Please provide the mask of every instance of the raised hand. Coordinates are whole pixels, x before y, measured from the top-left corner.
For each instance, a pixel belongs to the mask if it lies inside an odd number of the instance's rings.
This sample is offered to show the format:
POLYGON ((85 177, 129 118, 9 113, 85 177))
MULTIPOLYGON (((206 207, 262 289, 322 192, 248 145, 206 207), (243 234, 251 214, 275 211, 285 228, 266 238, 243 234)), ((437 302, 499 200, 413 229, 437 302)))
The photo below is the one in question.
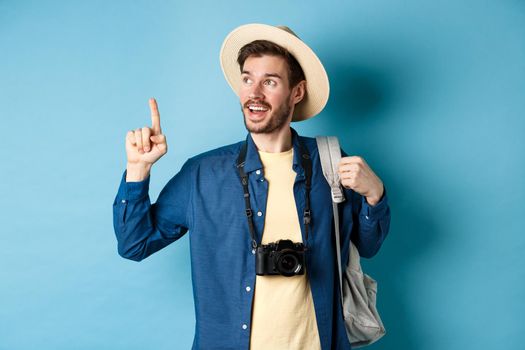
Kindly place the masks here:
POLYGON ((383 195, 384 188, 383 183, 379 177, 375 174, 363 158, 358 156, 352 156, 348 157, 342 157, 339 166, 338 172, 340 177, 341 183, 345 188, 354 190, 356 192, 366 197, 367 202, 371 205, 377 204, 383 195))
POLYGON ((141 165, 148 168, 152 165, 165 154, 167 153, 167 146, 165 134, 162 134, 160 123, 160 116, 155 98, 150 98, 149 103, 151 114, 152 125, 151 128, 146 126, 135 130, 129 131, 126 136, 126 148, 128 164, 141 165))

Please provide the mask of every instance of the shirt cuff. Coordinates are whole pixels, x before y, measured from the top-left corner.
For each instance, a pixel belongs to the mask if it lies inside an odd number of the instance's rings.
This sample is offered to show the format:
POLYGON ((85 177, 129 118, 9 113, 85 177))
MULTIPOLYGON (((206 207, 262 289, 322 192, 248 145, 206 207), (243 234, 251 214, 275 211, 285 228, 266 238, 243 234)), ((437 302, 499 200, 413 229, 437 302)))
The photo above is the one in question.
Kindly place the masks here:
POLYGON ((379 201, 376 205, 370 205, 366 200, 365 196, 362 197, 362 201, 361 216, 363 216, 368 220, 373 220, 377 219, 386 214, 388 206, 388 200, 386 187, 384 187, 383 195, 379 201))
POLYGON ((127 170, 125 170, 122 177, 118 192, 118 196, 121 201, 136 200, 141 199, 147 196, 149 191, 150 175, 145 179, 141 181, 135 182, 126 182, 126 178, 127 170))

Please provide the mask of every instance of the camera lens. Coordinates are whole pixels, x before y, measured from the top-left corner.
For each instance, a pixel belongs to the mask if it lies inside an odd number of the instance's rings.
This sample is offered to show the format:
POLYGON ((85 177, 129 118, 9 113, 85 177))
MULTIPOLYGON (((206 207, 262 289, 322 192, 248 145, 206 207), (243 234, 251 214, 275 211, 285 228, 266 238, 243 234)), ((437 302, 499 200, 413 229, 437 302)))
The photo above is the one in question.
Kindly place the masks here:
POLYGON ((298 259, 294 253, 283 253, 279 258, 277 262, 277 268, 282 275, 287 276, 293 276, 300 268, 298 259))

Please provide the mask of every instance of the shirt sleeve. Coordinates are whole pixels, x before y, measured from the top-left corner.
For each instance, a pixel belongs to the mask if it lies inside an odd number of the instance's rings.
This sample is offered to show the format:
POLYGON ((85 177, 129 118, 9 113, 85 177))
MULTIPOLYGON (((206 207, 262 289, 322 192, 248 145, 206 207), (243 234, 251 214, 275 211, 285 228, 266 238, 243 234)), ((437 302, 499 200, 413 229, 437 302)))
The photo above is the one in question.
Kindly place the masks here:
POLYGON ((150 176, 140 182, 126 182, 126 171, 123 173, 118 191, 113 204, 113 223, 118 245, 118 252, 123 258, 139 261, 145 258, 180 238, 191 228, 191 200, 192 188, 191 177, 192 168, 189 159, 181 169, 165 186, 154 204, 150 204, 149 190, 150 176))
MULTIPOLYGON (((383 194, 379 202, 372 206, 366 201, 366 197, 350 189, 343 188, 348 202, 352 207, 352 214, 353 222, 351 236, 350 238, 358 249, 360 256, 370 258, 377 254, 381 246, 389 231, 391 217, 386 186, 384 186, 383 194)), ((348 156, 342 149, 341 151, 342 157, 348 156)))

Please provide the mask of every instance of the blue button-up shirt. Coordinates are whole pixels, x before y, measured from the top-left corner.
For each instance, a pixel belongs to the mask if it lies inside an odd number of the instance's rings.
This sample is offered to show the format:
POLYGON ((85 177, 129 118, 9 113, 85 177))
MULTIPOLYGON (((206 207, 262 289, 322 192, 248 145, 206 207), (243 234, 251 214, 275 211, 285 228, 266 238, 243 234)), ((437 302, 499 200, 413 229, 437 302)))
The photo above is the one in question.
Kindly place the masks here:
MULTIPOLYGON (((194 156, 186 161, 179 172, 166 184, 155 203, 151 205, 149 195, 149 177, 139 182, 126 182, 125 170, 113 206, 114 227, 118 243, 118 253, 125 258, 140 261, 190 232, 191 261, 196 320, 193 349, 249 349, 253 292, 256 287, 255 257, 247 221, 242 187, 235 163, 244 140, 194 156)), ((291 127, 294 152, 293 170, 297 173, 293 188, 298 217, 302 219, 305 202, 305 174, 300 161, 299 138, 312 158, 311 221, 307 242, 305 238, 304 226, 301 221, 303 240, 308 246, 305 256, 306 272, 310 283, 318 329, 322 349, 351 349, 344 327, 338 286, 333 217, 330 188, 323 175, 315 138, 299 136, 291 127)), ((379 249, 389 230, 390 216, 386 193, 375 206, 370 206, 364 197, 351 190, 345 189, 346 201, 339 205, 342 253, 341 257, 343 266, 348 263, 349 239, 353 241, 362 257, 372 257, 379 249)), ((260 243, 264 226, 269 185, 264 176, 264 169, 252 138, 248 133, 245 171, 248 176, 251 205, 254 212, 253 220, 256 232, 256 240, 260 243)), ((274 313, 279 318, 279 310, 274 313)))

